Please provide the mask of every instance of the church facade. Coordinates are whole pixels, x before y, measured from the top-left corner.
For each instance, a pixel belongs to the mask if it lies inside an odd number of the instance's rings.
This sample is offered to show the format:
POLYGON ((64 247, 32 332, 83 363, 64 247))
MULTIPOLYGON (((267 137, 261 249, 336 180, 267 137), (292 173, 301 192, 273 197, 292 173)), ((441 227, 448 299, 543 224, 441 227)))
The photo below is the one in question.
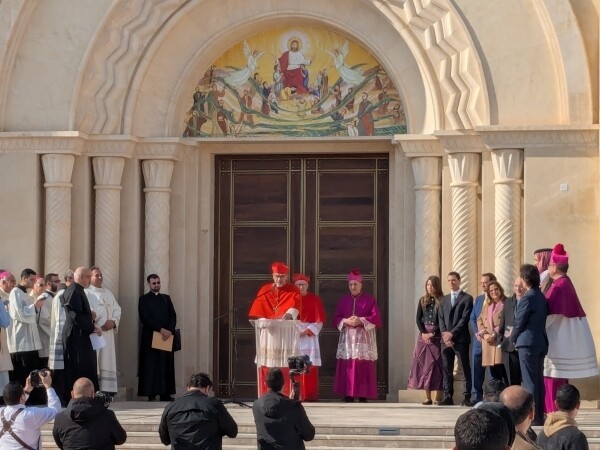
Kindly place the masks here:
MULTIPOLYGON (((178 389, 194 369, 212 372, 221 396, 249 396, 256 390, 252 365, 254 336, 246 314, 252 294, 268 279, 271 261, 280 260, 312 277, 311 288, 322 296, 329 316, 346 287, 345 274, 358 267, 364 275, 366 288, 375 293, 385 315, 385 327, 379 332, 380 358, 378 369, 380 397, 395 400, 406 385, 415 336, 415 310, 428 276, 457 271, 463 276, 463 288, 475 296, 481 272, 494 272, 508 292, 522 262, 532 262, 534 250, 562 242, 571 256, 569 270, 600 346, 600 308, 594 283, 600 250, 599 175, 599 9, 594 0, 489 0, 334 0, 326 1, 104 0, 56 1, 4 0, 0 4, 0 178, 2 205, 0 266, 18 275, 26 266, 40 273, 59 272, 82 265, 99 265, 123 309, 117 344, 120 384, 135 393, 137 370, 138 298, 146 289, 145 276, 157 272, 175 305, 184 348, 175 356, 178 389)), ((327 323, 324 332, 323 397, 328 397, 337 331, 327 323)), ((598 398, 600 385, 596 378, 577 381, 586 398, 598 398)))

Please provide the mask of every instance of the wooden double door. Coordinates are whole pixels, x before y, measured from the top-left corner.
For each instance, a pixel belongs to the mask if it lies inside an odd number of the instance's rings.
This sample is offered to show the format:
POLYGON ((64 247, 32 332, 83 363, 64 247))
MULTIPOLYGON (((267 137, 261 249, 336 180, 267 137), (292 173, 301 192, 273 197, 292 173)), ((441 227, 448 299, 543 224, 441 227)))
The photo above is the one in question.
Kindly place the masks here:
POLYGON ((385 324, 377 333, 379 356, 377 372, 379 396, 383 399, 387 393, 388 255, 389 155, 347 156, 270 156, 227 156, 216 159, 215 226, 215 327, 214 368, 215 390, 218 396, 252 400, 257 396, 254 330, 247 317, 250 305, 257 291, 264 283, 272 282, 270 268, 272 261, 283 261, 290 265, 291 273, 302 272, 312 277, 309 288, 321 297, 328 317, 320 335, 322 366, 320 370, 320 399, 333 399, 332 388, 336 362, 335 357, 339 333, 331 323, 338 299, 348 292, 346 276, 351 269, 358 268, 364 276, 363 289, 374 294, 378 300, 385 324))

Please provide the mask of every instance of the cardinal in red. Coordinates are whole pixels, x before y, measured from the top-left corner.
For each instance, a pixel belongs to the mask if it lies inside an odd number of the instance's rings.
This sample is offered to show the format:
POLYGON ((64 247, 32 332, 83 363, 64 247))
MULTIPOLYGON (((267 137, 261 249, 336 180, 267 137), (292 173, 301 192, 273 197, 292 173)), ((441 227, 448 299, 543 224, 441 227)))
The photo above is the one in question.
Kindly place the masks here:
POLYGON ((318 296, 308 290, 310 279, 307 275, 301 274, 295 274, 293 277, 294 284, 298 287, 302 296, 302 311, 300 315, 300 346, 303 355, 308 355, 312 363, 307 374, 304 374, 301 381, 301 398, 305 401, 318 401, 319 381, 318 372, 321 365, 321 357, 318 336, 323 325, 326 320, 326 316, 322 301, 318 296))
POLYGON ((288 283, 289 268, 283 262, 275 262, 272 264, 273 282, 262 286, 258 292, 253 302, 249 312, 249 318, 286 319, 297 319, 300 314, 302 306, 302 299, 299 289, 294 285, 288 283))

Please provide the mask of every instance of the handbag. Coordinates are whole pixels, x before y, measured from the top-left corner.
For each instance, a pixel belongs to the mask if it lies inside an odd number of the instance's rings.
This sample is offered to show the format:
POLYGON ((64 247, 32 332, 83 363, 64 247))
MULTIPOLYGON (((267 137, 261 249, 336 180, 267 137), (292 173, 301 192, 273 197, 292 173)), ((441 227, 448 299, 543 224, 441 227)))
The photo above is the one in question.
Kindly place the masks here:
POLYGON ((179 329, 175 329, 174 332, 173 348, 173 352, 180 351, 182 347, 181 334, 181 330, 179 329))

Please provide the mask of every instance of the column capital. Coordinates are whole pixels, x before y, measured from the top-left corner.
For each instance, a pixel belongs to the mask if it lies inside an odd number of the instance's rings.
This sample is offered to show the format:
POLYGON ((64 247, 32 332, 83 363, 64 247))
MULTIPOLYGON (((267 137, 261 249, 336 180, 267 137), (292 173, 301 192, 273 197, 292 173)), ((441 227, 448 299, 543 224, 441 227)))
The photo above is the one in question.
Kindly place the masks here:
POLYGON ((31 132, 27 133, 13 132, 6 132, 0 133, 0 152, 5 151, 13 151, 30 152, 40 154, 63 154, 80 155, 84 153, 85 141, 87 135, 73 131, 64 131, 62 132, 31 132))
POLYGON ((441 190, 441 157, 431 156, 424 156, 422 157, 415 157, 411 158, 412 167, 415 180, 415 190, 441 190))
POLYGON ((103 135, 91 137, 86 143, 86 153, 91 157, 99 157, 104 156, 108 157, 113 156, 113 157, 132 158, 135 154, 136 150, 136 146, 139 140, 131 136, 110 135, 106 136, 103 135))
POLYGON ((136 148, 137 157, 142 160, 153 159, 161 159, 173 161, 185 160, 189 158, 188 152, 190 148, 195 148, 195 143, 184 143, 171 138, 157 139, 156 138, 151 141, 147 140, 139 143, 136 148))
POLYGON ((407 157, 412 158, 428 156, 436 157, 440 157, 444 155, 444 150, 438 138, 432 135, 395 135, 392 141, 396 146, 402 150, 407 157))
POLYGON ((161 191, 170 192, 170 186, 174 164, 173 160, 153 159, 142 160, 142 169, 146 187, 145 192, 150 191, 161 191))
POLYGON ((451 186, 455 187, 466 186, 477 186, 480 172, 480 155, 476 153, 453 153, 448 155, 448 163, 452 180, 451 186))
POLYGON ((124 167, 125 159, 121 157, 93 157, 92 162, 95 184, 95 189, 102 188, 110 188, 121 189, 121 181, 124 167))
POLYGON ((43 186, 72 187, 71 182, 70 184, 75 159, 73 155, 67 154, 43 154, 41 158, 46 184, 43 186))
POLYGON ((523 161, 523 150, 519 149, 496 149, 491 152, 494 174, 495 176, 494 183, 501 184, 522 183, 523 161))

